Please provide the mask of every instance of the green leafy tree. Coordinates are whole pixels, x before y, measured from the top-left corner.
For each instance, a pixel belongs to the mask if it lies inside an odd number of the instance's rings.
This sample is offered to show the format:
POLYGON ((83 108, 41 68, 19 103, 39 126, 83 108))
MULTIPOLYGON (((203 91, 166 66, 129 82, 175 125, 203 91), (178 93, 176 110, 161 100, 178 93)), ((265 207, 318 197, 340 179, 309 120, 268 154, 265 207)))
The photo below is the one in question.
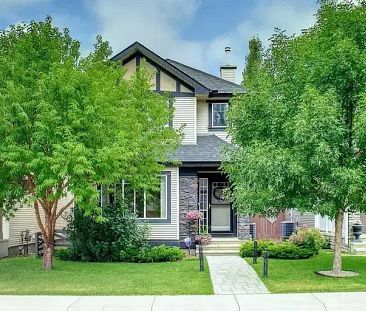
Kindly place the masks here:
MULTIPOLYGON (((287 208, 291 208, 328 216, 335 220, 335 239, 333 269, 333 275, 341 274, 341 248, 343 213, 365 211, 366 187, 365 163, 366 155, 366 5, 364 0, 355 6, 352 2, 322 1, 316 16, 317 20, 314 26, 304 31, 298 36, 287 36, 278 29, 271 39, 269 47, 264 53, 260 61, 248 63, 244 80, 245 94, 234 96, 228 115, 230 126, 229 130, 234 142, 239 148, 227 152, 229 159, 223 166, 234 186, 230 195, 237 209, 242 213, 252 215, 257 214, 274 216, 287 208)), ((250 53, 257 53, 256 49, 250 53)))
POLYGON ((108 44, 97 37, 94 51, 84 58, 80 57, 79 42, 71 38, 67 29, 61 31, 52 25, 51 18, 47 17, 44 22, 35 22, 13 26, 0 34, 0 198, 5 215, 14 212, 15 206, 33 204, 36 218, 45 242, 43 265, 45 269, 52 269, 53 247, 56 221, 66 209, 75 203, 87 213, 98 211, 97 221, 104 221, 102 212, 97 206, 98 199, 97 184, 108 186, 122 179, 128 180, 131 186, 148 190, 158 187, 158 175, 162 168, 165 153, 175 148, 179 142, 179 134, 167 125, 172 118, 172 108, 167 104, 168 98, 150 91, 150 76, 143 63, 131 80, 124 79, 124 71, 119 63, 109 61, 111 50, 108 44), (74 197, 64 205, 60 205, 60 200, 71 192, 74 197))

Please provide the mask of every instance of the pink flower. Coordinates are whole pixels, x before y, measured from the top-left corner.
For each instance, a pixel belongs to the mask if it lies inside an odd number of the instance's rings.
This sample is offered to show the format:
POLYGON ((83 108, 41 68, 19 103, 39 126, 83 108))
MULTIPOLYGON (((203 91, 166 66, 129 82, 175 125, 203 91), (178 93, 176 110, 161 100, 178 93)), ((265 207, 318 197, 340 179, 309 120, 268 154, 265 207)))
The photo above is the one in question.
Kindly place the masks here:
POLYGON ((212 238, 210 234, 204 234, 200 235, 196 235, 195 238, 196 243, 207 244, 211 241, 212 238))
POLYGON ((194 221, 200 219, 202 217, 201 213, 195 210, 191 211, 190 210, 187 214, 187 219, 191 221, 194 221))

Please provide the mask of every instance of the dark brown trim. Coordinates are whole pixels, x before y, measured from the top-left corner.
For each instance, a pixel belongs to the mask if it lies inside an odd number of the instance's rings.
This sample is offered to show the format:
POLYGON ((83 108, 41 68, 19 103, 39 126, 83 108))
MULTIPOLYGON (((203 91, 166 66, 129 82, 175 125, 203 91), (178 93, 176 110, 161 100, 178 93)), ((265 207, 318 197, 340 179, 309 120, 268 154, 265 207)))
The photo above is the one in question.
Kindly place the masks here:
POLYGON ((156 91, 160 91, 161 77, 161 73, 159 68, 157 68, 156 77, 156 91))
POLYGON ((193 93, 183 92, 177 93, 179 92, 162 91, 156 91, 157 93, 162 94, 170 94, 172 98, 173 97, 195 97, 195 94, 193 93))
POLYGON ((141 56, 137 54, 136 57, 136 67, 138 68, 140 66, 141 62, 141 56))

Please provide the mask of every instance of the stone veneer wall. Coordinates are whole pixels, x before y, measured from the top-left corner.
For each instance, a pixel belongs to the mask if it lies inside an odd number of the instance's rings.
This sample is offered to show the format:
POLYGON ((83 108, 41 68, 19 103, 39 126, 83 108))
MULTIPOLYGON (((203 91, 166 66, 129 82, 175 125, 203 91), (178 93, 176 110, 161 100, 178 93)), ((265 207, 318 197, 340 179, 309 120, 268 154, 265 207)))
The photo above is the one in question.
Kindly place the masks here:
POLYGON ((189 235, 189 224, 186 218, 188 211, 194 210, 198 210, 198 180, 197 176, 180 176, 179 179, 179 236, 181 241, 189 235))

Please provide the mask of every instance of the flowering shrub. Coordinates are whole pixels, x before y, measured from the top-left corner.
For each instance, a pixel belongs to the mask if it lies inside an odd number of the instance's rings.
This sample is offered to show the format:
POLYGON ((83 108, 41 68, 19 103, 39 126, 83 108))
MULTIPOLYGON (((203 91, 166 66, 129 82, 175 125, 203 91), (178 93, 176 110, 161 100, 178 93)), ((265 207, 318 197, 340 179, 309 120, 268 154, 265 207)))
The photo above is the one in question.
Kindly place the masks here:
POLYGON ((289 241, 300 247, 308 249, 312 251, 316 254, 318 254, 320 249, 326 246, 326 240, 319 230, 315 228, 308 228, 304 226, 300 228, 294 233, 289 237, 289 241))
POLYGON ((206 233, 204 234, 200 234, 195 236, 195 242, 199 244, 207 244, 212 240, 212 236, 210 234, 206 233))
POLYGON ((191 211, 190 210, 187 214, 187 219, 190 221, 195 221, 199 220, 202 216, 201 213, 195 210, 191 211))

